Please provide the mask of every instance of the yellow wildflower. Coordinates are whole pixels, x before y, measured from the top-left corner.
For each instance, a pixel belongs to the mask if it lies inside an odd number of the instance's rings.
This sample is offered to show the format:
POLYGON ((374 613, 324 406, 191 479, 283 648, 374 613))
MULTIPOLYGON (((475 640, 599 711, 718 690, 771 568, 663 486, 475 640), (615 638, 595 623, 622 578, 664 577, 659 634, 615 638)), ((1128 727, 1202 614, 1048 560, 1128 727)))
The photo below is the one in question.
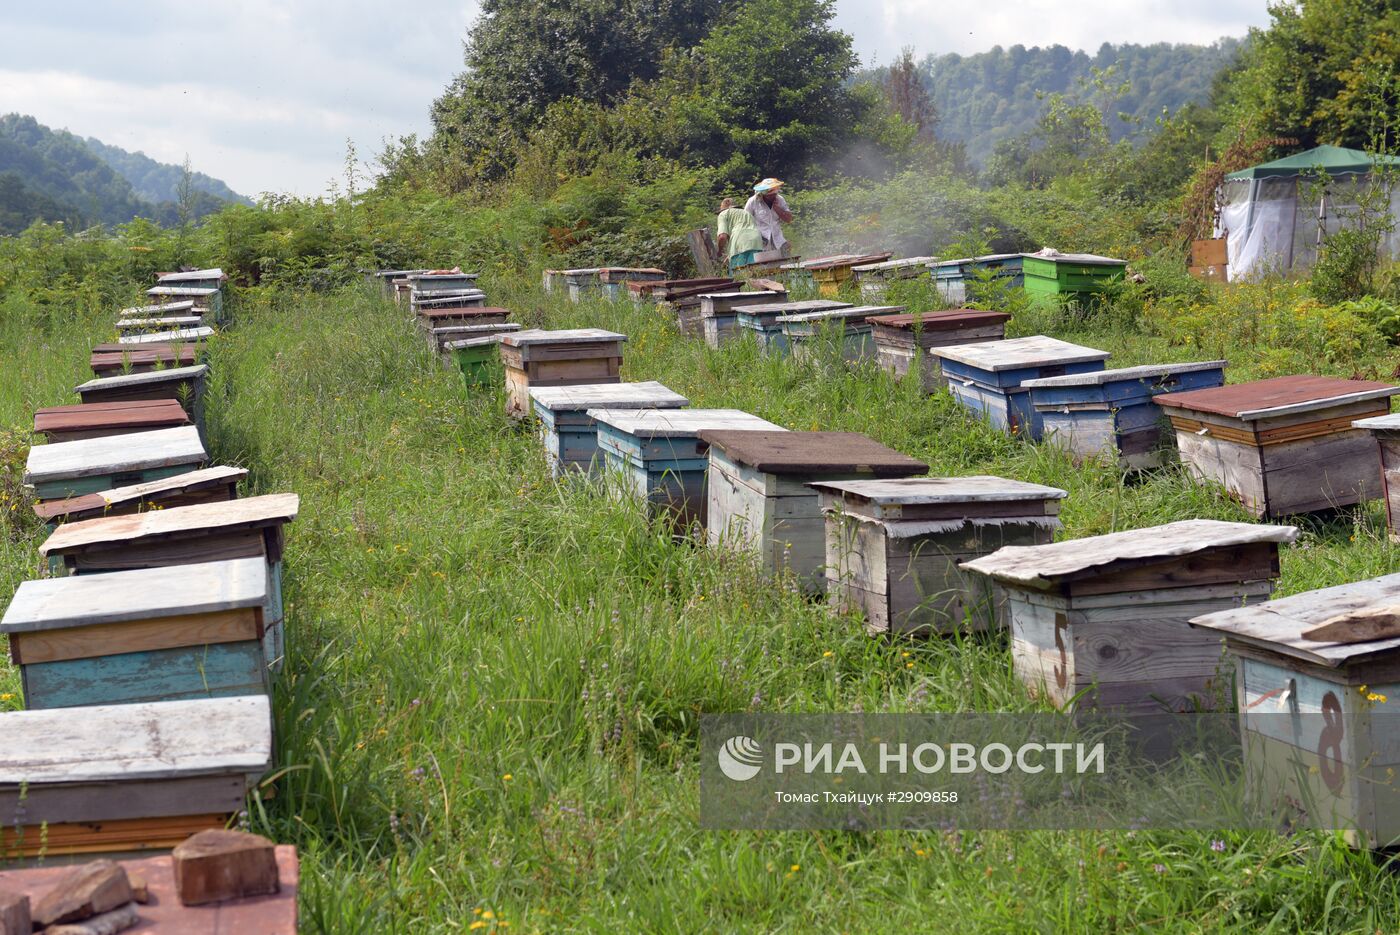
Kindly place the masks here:
POLYGON ((507 782, 512 781, 513 777, 512 773, 507 773, 502 776, 502 780, 507 782))

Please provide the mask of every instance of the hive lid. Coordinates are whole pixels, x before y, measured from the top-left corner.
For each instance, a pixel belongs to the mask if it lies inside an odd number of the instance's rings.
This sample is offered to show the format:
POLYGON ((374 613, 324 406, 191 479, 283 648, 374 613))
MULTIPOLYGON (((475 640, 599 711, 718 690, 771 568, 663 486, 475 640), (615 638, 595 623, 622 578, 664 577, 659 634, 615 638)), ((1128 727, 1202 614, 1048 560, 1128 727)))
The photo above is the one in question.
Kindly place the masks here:
POLYGON ((706 429, 697 433, 700 439, 723 452, 731 461, 750 466, 763 473, 816 475, 857 473, 880 477, 902 477, 927 472, 927 464, 888 447, 860 433, 815 431, 806 432, 706 429))
POLYGON ((78 404, 42 409, 35 412, 34 431, 40 433, 63 431, 84 431, 112 427, 128 429, 177 427, 191 423, 188 416, 176 399, 120 401, 78 404))
POLYGON ((862 321, 873 316, 897 313, 903 310, 904 306, 850 306, 841 308, 803 312, 779 317, 778 322, 801 322, 854 319, 862 321))
POLYGON ((887 327, 914 330, 917 321, 919 329, 926 331, 935 331, 959 329, 968 327, 1001 324, 1012 318, 1011 313, 964 308, 942 311, 885 315, 870 318, 871 322, 887 327))
POLYGON ((598 408, 589 408, 586 414, 596 421, 637 437, 695 437, 701 431, 708 429, 728 429, 762 431, 787 431, 781 427, 744 411, 735 409, 701 409, 641 410, 598 408))
POLYGON ((441 346, 446 350, 454 350, 478 347, 500 343, 501 333, 492 333, 448 341, 441 346))
POLYGON ((739 314, 747 315, 760 314, 795 314, 804 312, 843 309, 854 307, 852 303, 843 302, 834 300, 814 299, 807 300, 758 304, 744 307, 738 310, 739 314))
POLYGON ((94 346, 89 363, 94 372, 105 370, 118 370, 128 367, 162 364, 168 368, 172 364, 183 366, 193 366, 197 358, 198 350, 194 344, 174 344, 164 341, 156 343, 136 345, 107 344, 94 346))
POLYGON ((234 697, 7 712, 0 715, 0 735, 7 739, 0 751, 0 787, 101 782, 127 783, 201 775, 239 773, 258 776, 271 765, 272 729, 269 699, 265 694, 234 697))
POLYGON ((928 256, 924 257, 914 257, 890 260, 853 266, 853 272, 872 272, 890 270, 912 267, 924 267, 933 262, 937 262, 937 257, 928 256))
POLYGON ((1111 382, 1154 379, 1184 373, 1222 369, 1229 363, 1223 359, 1214 361, 1149 365, 1104 370, 1088 373, 1027 380, 1022 382, 1020 386, 1032 388, 1045 388, 1090 385, 1101 385, 1111 382))
POLYGON ((120 388, 180 381, 204 377, 210 371, 207 365, 197 365, 92 379, 76 387, 75 392, 120 388))
POLYGON ((1376 381, 1363 381, 1311 375, 1293 375, 1218 387, 1160 395, 1153 399, 1158 405, 1215 414, 1245 420, 1278 417, 1357 402, 1388 397, 1400 392, 1400 387, 1376 381))
POLYGON ((204 462, 208 457, 195 426, 187 426, 37 445, 30 449, 23 481, 29 485, 56 481, 204 462))
POLYGON ((214 288, 179 286, 156 286, 146 290, 146 294, 151 296, 174 295, 206 297, 220 292, 219 288, 214 288))
POLYGON ((193 310, 195 303, 192 299, 174 302, 122 308, 118 314, 122 317, 147 317, 157 315, 166 315, 181 311, 193 310))
POLYGON ((732 290, 734 291, 712 292, 702 293, 699 297, 703 300, 707 298, 718 299, 749 298, 766 298, 786 294, 770 290, 732 290))
POLYGON ((1111 355, 1107 352, 1082 346, 1041 335, 1006 340, 932 348, 930 354, 983 370, 995 372, 1055 364, 1067 364, 1105 360, 1111 355))
POLYGON ((880 505, 918 505, 1063 499, 1068 495, 1066 490, 990 475, 973 475, 958 477, 922 477, 916 478, 817 482, 810 485, 821 492, 840 495, 880 505))
POLYGON ((607 343, 628 340, 626 335, 595 328, 555 330, 529 329, 503 335, 500 342, 511 346, 520 347, 529 345, 559 343, 607 343))
POLYGON ((438 338, 443 338, 449 335, 459 335, 463 338, 486 335, 497 335, 508 332, 521 330, 523 326, 517 323, 490 323, 486 324, 462 325, 458 324, 433 327, 432 334, 438 338))
POLYGON ((214 280, 227 280, 226 276, 221 268, 208 269, 180 272, 164 273, 159 276, 157 282, 165 284, 193 281, 214 280))
MULTIPOLYGON (((197 314, 192 316, 166 317, 129 318, 120 319, 117 323, 118 330, 124 330, 144 328, 155 328, 163 332, 181 331, 187 328, 198 328, 203 318, 197 314)), ((154 340, 170 340, 169 336, 154 340)))
POLYGON ((938 268, 959 267, 967 264, 978 263, 986 263, 1009 260, 1024 257, 1019 253, 1003 253, 938 261, 929 264, 930 268, 938 268))
POLYGON ((207 326, 192 327, 162 332, 123 336, 119 338, 118 344, 136 347, 143 345, 173 342, 199 341, 214 335, 214 328, 207 326))
POLYGON ((373 273, 374 276, 382 278, 403 278, 413 274, 421 274, 429 271, 420 269, 418 270, 380 270, 373 273))
POLYGON ((21 583, 0 622, 0 633, 22 633, 134 621, 170 616, 262 607, 267 595, 267 567, 264 558, 254 557, 214 562, 32 580, 21 583))
POLYGON ((1400 637, 1353 643, 1318 642, 1303 638, 1304 632, 1336 618, 1355 613, 1400 604, 1400 573, 1306 592, 1252 605, 1195 617, 1189 621, 1191 626, 1218 631, 1229 639, 1329 667, 1337 667, 1393 653, 1400 648, 1400 637))
POLYGON ((155 498, 162 494, 174 494, 199 486, 236 483, 248 475, 246 469, 228 466, 214 466, 138 484, 124 486, 86 495, 34 504, 35 514, 44 520, 90 511, 98 511, 155 498))
POLYGON ((42 555, 62 554, 96 544, 110 544, 196 531, 277 525, 294 520, 299 510, 299 496, 290 492, 219 502, 191 505, 128 515, 102 517, 63 525, 57 528, 39 548, 42 555))
POLYGON ((418 317, 428 324, 438 320, 465 320, 493 316, 509 316, 508 309, 497 307, 475 306, 468 307, 426 308, 420 307, 417 311, 418 317))
POLYGON ((1030 253, 1021 255, 1026 259, 1035 259, 1058 263, 1062 262, 1079 265, 1126 266, 1126 260, 1087 253, 1063 253, 1049 248, 1036 253, 1030 253))
POLYGON ((1041 589, 1053 586, 1060 579, 1093 569, 1106 573, 1118 562, 1173 558, 1216 548, 1265 542, 1290 543, 1297 539, 1297 527, 1205 520, 1188 520, 1157 526, 1034 546, 1007 546, 989 555, 964 563, 961 567, 983 573, 1002 581, 1041 589))
POLYGON ((552 411, 573 411, 594 408, 676 408, 688 406, 689 400, 656 381, 565 386, 532 387, 529 394, 536 403, 552 411))
POLYGON ((1400 413, 1393 413, 1388 415, 1372 417, 1355 421, 1351 424, 1355 428, 1382 432, 1389 431, 1400 431, 1400 413))
POLYGON ((568 269, 560 271, 566 276, 587 276, 596 275, 602 272, 603 268, 586 268, 568 269))
POLYGON ((809 270, 824 270, 847 266, 865 265, 887 261, 893 253, 887 252, 860 255, 856 254, 841 254, 816 258, 798 263, 801 268, 809 270))

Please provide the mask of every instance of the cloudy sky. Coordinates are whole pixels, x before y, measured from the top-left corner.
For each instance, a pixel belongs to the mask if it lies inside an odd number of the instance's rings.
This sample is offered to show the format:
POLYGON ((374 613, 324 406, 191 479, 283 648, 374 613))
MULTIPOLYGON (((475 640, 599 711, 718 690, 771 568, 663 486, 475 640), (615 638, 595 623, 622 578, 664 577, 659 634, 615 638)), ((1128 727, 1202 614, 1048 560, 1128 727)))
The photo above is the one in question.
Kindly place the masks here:
MULTIPOLYGON (((428 131, 428 104, 461 67, 461 40, 476 15, 477 3, 457 0, 408 0, 395 4, 366 0, 235 0, 217 3, 164 0, 70 0, 60 3, 0 3, 0 112, 29 113, 41 122, 178 164, 188 154, 194 167, 251 196, 267 191, 317 195, 342 174, 347 139, 353 139, 363 160, 371 158, 385 138, 428 131)), ((1062 44, 1092 51, 1103 42, 1208 42, 1267 23, 1265 0, 1083 0, 1068 7, 1057 0, 1016 0, 968 18, 966 0, 837 0, 837 24, 853 35, 863 62, 885 62, 907 44, 917 53, 979 52, 993 46, 1062 44)))

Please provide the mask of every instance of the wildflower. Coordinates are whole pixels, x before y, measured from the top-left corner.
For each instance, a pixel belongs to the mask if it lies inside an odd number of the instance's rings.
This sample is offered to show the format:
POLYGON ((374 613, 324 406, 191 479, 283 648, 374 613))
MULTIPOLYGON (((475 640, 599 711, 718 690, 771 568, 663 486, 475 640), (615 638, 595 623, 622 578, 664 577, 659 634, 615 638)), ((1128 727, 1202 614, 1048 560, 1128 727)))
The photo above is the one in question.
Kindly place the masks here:
POLYGON ((7 693, 0 693, 0 701, 8 701, 12 700, 14 696, 13 693, 5 692, 7 693))
POLYGON ((471 923, 468 927, 469 930, 476 930, 489 926, 487 922, 477 919, 471 923))
POLYGON ((1167 869, 1164 864, 1158 863, 1153 863, 1153 869, 1155 873, 1162 874, 1166 873, 1167 869))
POLYGON ((827 651, 823 652, 823 658, 829 658, 834 656, 834 651, 827 651))
POLYGON ((906 651, 902 653, 902 658, 908 658, 911 656, 911 652, 906 651))
POLYGON ((1217 839, 1211 841, 1210 848, 1213 852, 1219 853, 1226 851, 1226 843, 1222 840, 1217 839))
POLYGON ((912 662, 907 662, 905 665, 906 668, 912 668, 914 667, 914 663, 912 662))
POLYGON ((513 780, 513 776, 511 773, 507 773, 502 776, 502 780, 508 782, 513 780))
POLYGON ((794 864, 790 866, 790 872, 794 873, 799 872, 801 868, 799 864, 794 864))

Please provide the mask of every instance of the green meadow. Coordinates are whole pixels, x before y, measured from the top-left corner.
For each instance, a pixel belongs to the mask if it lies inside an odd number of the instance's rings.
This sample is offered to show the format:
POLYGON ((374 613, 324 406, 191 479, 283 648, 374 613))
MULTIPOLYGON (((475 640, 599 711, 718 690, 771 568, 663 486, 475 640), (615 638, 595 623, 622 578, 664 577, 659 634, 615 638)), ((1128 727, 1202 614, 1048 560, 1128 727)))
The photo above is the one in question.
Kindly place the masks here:
MULTIPOLYGON (((679 540, 647 522, 639 502, 609 498, 596 484, 551 480, 536 433, 507 420, 500 389, 469 390, 433 356, 402 310, 361 287, 322 293, 254 288, 235 294, 236 325, 212 342, 209 427, 215 461, 250 468, 249 493, 297 491, 303 510, 287 536, 288 661, 276 690, 277 763, 244 818, 249 827, 301 849, 303 926, 307 932, 1104 931, 1393 931, 1400 927, 1400 887, 1389 865, 1332 835, 1217 832, 711 832, 698 829, 698 722, 702 712, 1040 711, 1012 674, 1006 637, 902 642, 868 639, 861 623, 762 575, 749 557, 679 540)), ((598 300, 575 305, 539 293, 534 276, 487 279, 488 294, 527 325, 605 327, 626 333, 624 379, 658 379, 701 406, 739 407, 795 430, 857 430, 930 463, 934 474, 994 473, 1066 488, 1064 538, 1198 517, 1245 518, 1222 491, 1196 485, 1176 468, 1129 480, 1105 465, 1076 466, 1054 449, 1010 439, 967 417, 944 392, 927 398, 872 366, 848 367, 833 354, 802 362, 763 355, 747 340, 714 351, 680 334, 658 309, 598 300)), ((112 312, 95 308, 53 320, 32 309, 0 319, 0 424, 2 428, 0 601, 42 568, 36 549, 44 537, 18 487, 33 409, 69 401, 91 344, 110 339, 112 312)), ((1400 566, 1378 502, 1302 522, 1301 539, 1284 551, 1282 594, 1393 572, 1400 566)), ((1113 351, 1113 366, 1206 357, 1107 312, 1088 319, 1053 310, 1021 309, 1013 334, 1046 333, 1113 351)), ((1229 356, 1231 381, 1271 374, 1269 359, 1241 333, 1229 356)), ((1318 371, 1388 373, 1398 358, 1386 350, 1318 371)), ((21 707, 17 670, 0 663, 0 709, 21 707)))

